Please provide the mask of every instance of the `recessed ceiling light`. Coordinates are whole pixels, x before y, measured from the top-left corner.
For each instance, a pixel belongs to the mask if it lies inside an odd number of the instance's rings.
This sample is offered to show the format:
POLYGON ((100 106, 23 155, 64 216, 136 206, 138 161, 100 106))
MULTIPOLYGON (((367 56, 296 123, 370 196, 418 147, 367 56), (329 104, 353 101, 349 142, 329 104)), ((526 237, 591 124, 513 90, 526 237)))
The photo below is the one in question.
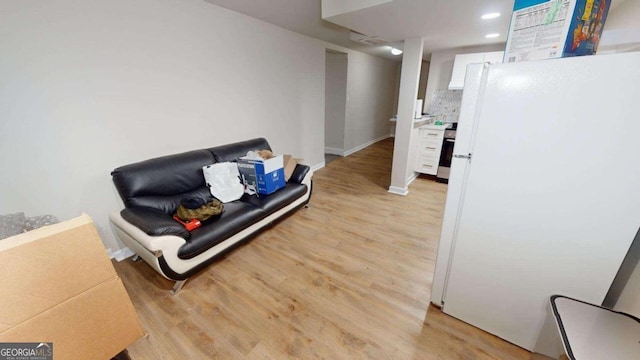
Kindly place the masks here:
POLYGON ((500 16, 502 14, 495 12, 493 13, 488 13, 481 16, 481 19, 486 20, 490 19, 494 19, 500 16))
POLYGON ((399 49, 395 48, 391 48, 391 50, 390 50, 392 55, 399 55, 403 53, 403 51, 399 49))
POLYGON ((485 35, 486 38, 496 38, 500 36, 500 34, 498 33, 493 33, 485 35))

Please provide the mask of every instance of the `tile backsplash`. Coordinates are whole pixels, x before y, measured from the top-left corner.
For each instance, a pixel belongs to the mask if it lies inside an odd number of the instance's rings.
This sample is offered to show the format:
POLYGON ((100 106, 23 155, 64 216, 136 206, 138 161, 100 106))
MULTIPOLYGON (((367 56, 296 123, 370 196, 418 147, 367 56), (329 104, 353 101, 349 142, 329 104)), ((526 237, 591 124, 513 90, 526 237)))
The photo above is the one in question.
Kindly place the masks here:
POLYGON ((460 110, 462 95, 462 90, 436 90, 432 96, 427 113, 436 117, 436 120, 440 120, 446 122, 457 122, 458 120, 460 110))

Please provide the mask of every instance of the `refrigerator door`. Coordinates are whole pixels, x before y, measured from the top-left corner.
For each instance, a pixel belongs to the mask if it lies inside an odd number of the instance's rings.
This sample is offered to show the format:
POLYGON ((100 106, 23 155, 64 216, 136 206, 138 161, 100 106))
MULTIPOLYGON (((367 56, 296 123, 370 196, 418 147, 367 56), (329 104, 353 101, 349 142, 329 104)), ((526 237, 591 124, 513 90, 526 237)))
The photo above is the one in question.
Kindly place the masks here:
MULTIPOLYGON (((430 301, 437 305, 442 307, 443 298, 450 261, 451 251, 454 241, 454 237, 457 221, 457 214, 460 204, 464 184, 466 180, 468 159, 453 156, 448 176, 448 183, 447 194, 439 244, 430 301)), ((482 97, 481 92, 486 76, 484 71, 488 68, 488 64, 474 64, 468 66, 466 74, 458 124, 456 132, 456 141, 453 151, 453 155, 462 155, 471 153, 472 138, 475 131, 475 112, 478 108, 478 102, 482 97)))
POLYGON ((640 225, 640 160, 638 101, 640 97, 640 53, 634 53, 527 62, 489 66, 484 89, 475 114, 477 129, 459 208, 445 210, 445 216, 456 216, 454 244, 444 297, 443 311, 524 348, 555 356, 550 344, 545 344, 542 330, 548 310, 546 305, 551 295, 560 294, 597 304, 602 302, 640 225))

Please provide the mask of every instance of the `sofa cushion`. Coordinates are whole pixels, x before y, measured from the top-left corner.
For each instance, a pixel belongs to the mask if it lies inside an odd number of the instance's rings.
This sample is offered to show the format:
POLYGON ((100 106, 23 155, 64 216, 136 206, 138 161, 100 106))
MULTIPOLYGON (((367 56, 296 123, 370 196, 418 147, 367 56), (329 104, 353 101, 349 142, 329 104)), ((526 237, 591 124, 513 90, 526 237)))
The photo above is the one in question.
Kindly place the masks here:
POLYGON ((300 164, 296 164, 296 166, 291 176, 288 181, 294 183, 302 183, 302 182, 307 175, 311 168, 307 165, 300 164))
POLYGON ((185 198, 201 198, 208 202, 213 199, 207 187, 202 187, 192 191, 180 194, 161 196, 154 195, 152 196, 141 196, 130 198, 127 207, 149 207, 154 208, 167 214, 172 215, 176 212, 181 200, 185 198))
POLYGON ((190 237, 189 232, 179 223, 172 218, 172 216, 153 208, 147 207, 130 207, 121 211, 122 218, 133 225, 134 225, 147 234, 152 236, 175 235, 186 239, 190 237))
POLYGON ((213 219, 202 222, 202 226, 192 231, 187 243, 180 247, 178 253, 178 257, 182 259, 190 259, 202 253, 220 243, 261 219, 265 217, 265 212, 261 209, 249 203, 238 200, 225 204, 223 213, 213 219))
POLYGON ((116 168, 112 173, 114 183, 126 207, 137 206, 146 206, 153 207, 168 213, 174 212, 177 207, 176 198, 178 203, 182 198, 199 194, 202 187, 207 193, 202 172, 202 166, 214 163, 213 155, 208 150, 197 150, 184 153, 160 157, 116 168), (162 198, 167 196, 169 197, 165 202, 162 198))
POLYGON ((287 183, 285 187, 267 196, 245 195, 241 198, 241 201, 249 203, 265 211, 265 217, 278 210, 284 207, 305 194, 308 186, 294 183, 287 183))
POLYGON ((257 138, 249 140, 226 145, 225 145, 207 149, 214 157, 216 162, 236 161, 239 158, 246 155, 248 151, 259 150, 272 150, 266 139, 262 138, 257 138))

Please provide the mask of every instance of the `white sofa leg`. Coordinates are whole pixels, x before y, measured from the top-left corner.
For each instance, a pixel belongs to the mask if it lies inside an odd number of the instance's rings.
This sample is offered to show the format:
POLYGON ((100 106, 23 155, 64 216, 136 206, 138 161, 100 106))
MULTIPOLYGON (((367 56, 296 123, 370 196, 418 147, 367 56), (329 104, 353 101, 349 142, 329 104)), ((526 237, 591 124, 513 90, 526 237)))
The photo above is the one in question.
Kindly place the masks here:
POLYGON ((176 281, 175 283, 171 291, 170 291, 172 295, 174 295, 178 293, 182 288, 184 284, 187 280, 185 279, 186 280, 176 281))
POLYGON ((132 256, 132 261, 134 262, 138 262, 143 259, 137 254, 134 254, 133 258, 132 256))

